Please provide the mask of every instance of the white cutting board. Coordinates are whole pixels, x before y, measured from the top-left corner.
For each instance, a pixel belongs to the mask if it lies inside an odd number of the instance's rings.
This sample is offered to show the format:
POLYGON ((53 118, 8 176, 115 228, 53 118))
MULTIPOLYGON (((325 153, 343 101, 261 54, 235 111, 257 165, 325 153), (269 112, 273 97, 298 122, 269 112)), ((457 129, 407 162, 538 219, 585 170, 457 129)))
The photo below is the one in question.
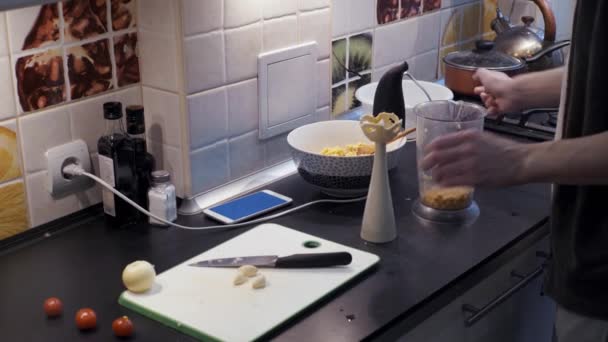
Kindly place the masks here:
POLYGON ((254 228, 158 275, 154 287, 146 294, 135 294, 125 290, 119 298, 121 304, 160 322, 201 340, 222 341, 250 341, 262 336, 349 281, 378 262, 378 256, 306 234, 275 224, 265 224, 254 228), (251 281, 236 287, 232 283, 237 271, 233 268, 204 268, 187 266, 192 262, 215 258, 255 255, 276 255, 283 256, 299 253, 339 252, 346 251, 352 254, 353 259, 350 265, 341 267, 310 269, 278 269, 264 268, 259 270, 266 277, 267 287, 256 290, 252 289, 251 281), (307 241, 317 241, 321 245, 316 248, 306 248, 303 244, 307 241))

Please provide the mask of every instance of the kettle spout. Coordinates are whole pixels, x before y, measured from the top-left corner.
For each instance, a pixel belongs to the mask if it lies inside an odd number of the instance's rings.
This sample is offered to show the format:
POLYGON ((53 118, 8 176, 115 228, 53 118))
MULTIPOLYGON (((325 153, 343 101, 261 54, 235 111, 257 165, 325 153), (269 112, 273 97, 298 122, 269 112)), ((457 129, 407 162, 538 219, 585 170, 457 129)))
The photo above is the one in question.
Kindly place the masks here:
POLYGON ((373 115, 376 116, 383 112, 393 113, 401 120, 403 125, 405 124, 405 112, 404 97, 402 87, 403 74, 408 70, 409 66, 406 61, 403 63, 388 70, 382 77, 379 82, 375 92, 373 106, 373 115))
POLYGON ((511 28, 511 23, 509 19, 503 15, 502 11, 497 6, 496 11, 496 18, 493 19, 491 23, 491 28, 497 35, 511 28))

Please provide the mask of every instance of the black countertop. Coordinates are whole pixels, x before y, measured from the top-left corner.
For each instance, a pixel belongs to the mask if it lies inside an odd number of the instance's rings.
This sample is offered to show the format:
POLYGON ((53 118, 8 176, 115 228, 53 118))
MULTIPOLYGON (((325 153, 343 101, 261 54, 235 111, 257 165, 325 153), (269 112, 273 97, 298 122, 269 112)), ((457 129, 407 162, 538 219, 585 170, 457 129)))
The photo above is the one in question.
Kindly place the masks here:
MULTIPOLYGON (((272 222, 380 255, 379 266, 319 304, 307 311, 272 335, 275 340, 296 341, 352 341, 384 335, 412 317, 436 296, 448 290, 465 276, 513 246, 524 237, 542 229, 549 209, 549 187, 544 185, 530 185, 505 189, 477 189, 475 196, 481 210, 480 218, 472 226, 456 228, 424 225, 412 215, 410 207, 417 194, 414 144, 407 144, 404 150, 400 167, 390 176, 398 228, 398 239, 385 245, 373 245, 360 240, 359 234, 364 203, 315 206, 272 222)), ((107 341, 114 339, 111 329, 111 320, 126 314, 133 320, 136 331, 135 341, 191 341, 191 338, 120 306, 116 301, 122 290, 121 273, 124 266, 133 260, 142 259, 152 262, 159 273, 249 229, 196 232, 142 225, 126 230, 114 230, 104 226, 102 215, 98 206, 45 227, 51 234, 26 236, 15 243, 5 244, 0 254, 0 339, 6 341, 63 341, 84 340, 107 341), (80 307, 92 307, 98 314, 98 328, 93 333, 79 333, 74 324, 74 314, 80 307), (58 319, 47 319, 42 309, 44 299, 51 296, 62 298, 64 305, 64 315, 58 319)), ((324 197, 306 183, 296 174, 266 187, 294 198, 295 205, 324 197)), ((201 216, 179 218, 182 224, 213 224, 201 216)))

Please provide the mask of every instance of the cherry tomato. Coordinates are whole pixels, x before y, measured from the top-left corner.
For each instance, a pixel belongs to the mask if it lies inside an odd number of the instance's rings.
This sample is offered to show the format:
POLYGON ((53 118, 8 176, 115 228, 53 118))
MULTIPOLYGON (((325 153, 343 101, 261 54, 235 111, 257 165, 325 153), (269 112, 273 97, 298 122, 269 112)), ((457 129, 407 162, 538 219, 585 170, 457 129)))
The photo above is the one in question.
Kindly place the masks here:
POLYGON ((133 331, 133 325, 129 318, 126 316, 122 316, 122 317, 115 319, 112 324, 112 328, 115 335, 119 337, 127 337, 132 335, 133 331))
POLYGON ((54 297, 50 297, 44 301, 44 310, 47 316, 50 317, 56 317, 61 315, 63 307, 62 303, 59 299, 54 297))
POLYGON ((96 327, 96 314, 92 309, 88 308, 84 308, 79 310, 76 314, 75 319, 77 327, 81 330, 85 330, 92 329, 96 327))

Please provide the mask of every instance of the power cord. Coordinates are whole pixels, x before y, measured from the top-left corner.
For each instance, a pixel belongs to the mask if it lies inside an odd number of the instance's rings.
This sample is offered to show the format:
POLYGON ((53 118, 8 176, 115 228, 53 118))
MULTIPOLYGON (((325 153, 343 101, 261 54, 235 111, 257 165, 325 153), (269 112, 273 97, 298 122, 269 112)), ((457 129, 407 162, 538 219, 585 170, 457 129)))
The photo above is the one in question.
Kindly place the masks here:
POLYGON ((73 163, 65 166, 62 171, 66 175, 74 177, 88 177, 107 189, 144 214, 157 220, 163 223, 177 228, 189 230, 201 230, 224 229, 240 228, 249 225, 263 222, 278 218, 316 204, 327 203, 351 203, 363 201, 367 197, 362 197, 345 200, 334 200, 328 199, 309 202, 288 210, 283 211, 278 213, 253 220, 235 224, 195 227, 186 226, 174 223, 163 219, 151 213, 108 184, 100 178, 83 170, 81 167, 73 163))

